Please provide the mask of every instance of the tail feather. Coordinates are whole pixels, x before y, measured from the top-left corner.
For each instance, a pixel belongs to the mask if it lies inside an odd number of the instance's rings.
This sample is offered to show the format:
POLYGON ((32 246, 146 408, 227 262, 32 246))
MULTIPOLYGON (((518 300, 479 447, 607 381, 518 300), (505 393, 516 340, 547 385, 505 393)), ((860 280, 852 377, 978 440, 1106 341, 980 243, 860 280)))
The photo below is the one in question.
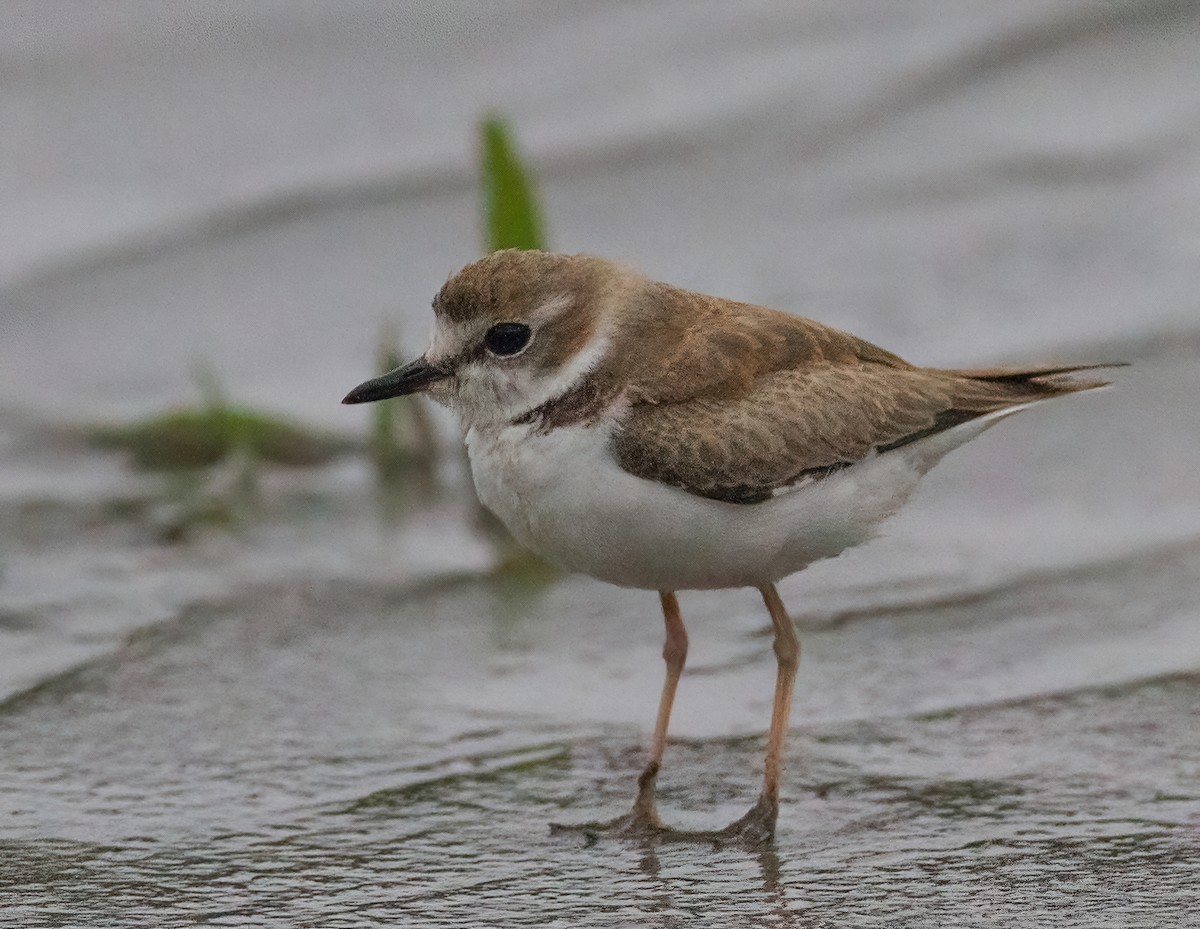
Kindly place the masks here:
POLYGON ((1111 382, 1102 378, 1074 377, 1077 373, 1125 366, 1120 363, 1109 363, 1028 368, 1003 368, 947 371, 957 382, 956 408, 977 413, 982 413, 1062 395, 1095 389, 1108 386, 1111 382))
POLYGON ((1084 365, 968 370, 923 369, 928 374, 935 375, 947 389, 949 405, 935 415, 931 424, 891 442, 875 446, 880 454, 905 448, 907 456, 924 471, 948 451, 967 441, 1006 417, 1038 402, 1058 396, 1105 387, 1110 383, 1103 379, 1071 377, 1079 372, 1125 366, 1121 364, 1089 364, 1084 365))
POLYGON ((1128 366, 1123 362, 1078 365, 1052 366, 1029 368, 962 369, 953 371, 954 374, 974 380, 1001 382, 1024 382, 1037 379, 1072 374, 1084 371, 1101 370, 1128 366))

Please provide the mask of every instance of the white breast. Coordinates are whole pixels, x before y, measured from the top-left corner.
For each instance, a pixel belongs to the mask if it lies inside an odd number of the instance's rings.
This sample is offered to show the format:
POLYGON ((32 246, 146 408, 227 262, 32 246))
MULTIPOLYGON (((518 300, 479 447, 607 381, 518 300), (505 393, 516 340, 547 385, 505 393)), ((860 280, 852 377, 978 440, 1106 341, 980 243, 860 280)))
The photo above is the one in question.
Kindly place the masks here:
POLYGON ((623 586, 667 590, 752 586, 772 582, 869 539, 877 525, 905 502, 922 474, 945 454, 1007 415, 1011 410, 989 415, 855 465, 783 495, 755 504, 735 504, 698 497, 686 491, 630 475, 619 467, 608 449, 612 424, 563 427, 540 433, 530 426, 472 427, 466 437, 474 481, 481 501, 499 517, 518 540, 552 563, 623 586))

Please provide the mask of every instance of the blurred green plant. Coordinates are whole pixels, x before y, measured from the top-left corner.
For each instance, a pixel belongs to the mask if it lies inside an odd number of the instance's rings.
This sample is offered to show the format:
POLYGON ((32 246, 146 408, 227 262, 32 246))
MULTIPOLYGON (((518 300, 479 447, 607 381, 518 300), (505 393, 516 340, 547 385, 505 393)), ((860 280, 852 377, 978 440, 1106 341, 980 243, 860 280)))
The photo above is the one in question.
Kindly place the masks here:
POLYGON ((205 369, 196 373, 203 403, 197 407, 176 409, 129 424, 100 426, 92 430, 91 439, 98 446, 127 452, 135 466, 150 471, 178 471, 210 467, 238 455, 262 463, 299 467, 319 465, 354 449, 355 444, 344 439, 305 428, 289 420, 230 403, 211 372, 205 369))
POLYGON ((218 464, 240 451, 261 462, 289 466, 310 466, 322 464, 347 451, 352 444, 338 438, 320 435, 287 421, 245 407, 224 406, 215 408, 176 409, 132 424, 97 427, 92 434, 97 445, 126 452, 137 467, 147 470, 168 471, 202 468, 218 464))
POLYGON ((523 165, 514 146, 507 123, 496 116, 489 116, 482 121, 480 129, 480 169, 483 200, 483 218, 486 251, 490 252, 509 248, 533 250, 545 249, 540 214, 529 173, 523 165))
POLYGON ((163 541, 182 541, 201 526, 235 527, 258 503, 259 474, 264 465, 307 467, 321 465, 338 456, 361 449, 361 443, 307 429, 286 419, 230 403, 210 369, 200 368, 195 374, 202 401, 198 406, 176 409, 129 424, 98 426, 87 431, 93 445, 126 453, 136 468, 164 475, 164 481, 146 515, 163 541))

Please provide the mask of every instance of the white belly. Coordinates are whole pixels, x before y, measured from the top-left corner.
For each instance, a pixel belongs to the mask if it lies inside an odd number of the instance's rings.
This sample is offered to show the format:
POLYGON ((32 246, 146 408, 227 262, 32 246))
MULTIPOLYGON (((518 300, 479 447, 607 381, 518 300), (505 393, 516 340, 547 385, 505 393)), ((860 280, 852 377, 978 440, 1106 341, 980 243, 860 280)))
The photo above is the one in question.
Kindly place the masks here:
POLYGON ((767 584, 867 540, 881 521, 896 511, 911 494, 920 476, 945 452, 978 434, 998 418, 994 414, 864 462, 775 498, 755 504, 735 504, 698 497, 680 489, 636 477, 620 469, 607 449, 610 425, 565 427, 541 435, 528 426, 468 430, 467 442, 473 477, 480 498, 522 543, 553 564, 623 586, 664 590, 721 588, 767 584))

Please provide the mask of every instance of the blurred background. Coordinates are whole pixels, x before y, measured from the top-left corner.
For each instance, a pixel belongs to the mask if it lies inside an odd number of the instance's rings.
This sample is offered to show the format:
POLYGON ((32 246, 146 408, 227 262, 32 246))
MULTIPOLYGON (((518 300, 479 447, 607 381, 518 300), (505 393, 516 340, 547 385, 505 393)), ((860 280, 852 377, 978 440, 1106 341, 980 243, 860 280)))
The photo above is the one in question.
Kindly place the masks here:
MULTIPOLYGON (((1200 681, 1200 133, 1200 7, 1186 0, 677 2, 204 2, 7 0, 0 13, 0 901, 15 925, 170 925, 201 915, 233 925, 361 925, 418 916, 430 924, 666 925, 700 912, 714 925, 984 924, 995 914, 1039 915, 1038 925, 1160 924, 1196 901, 1200 681), (813 316, 927 365, 1128 361, 1112 390, 1026 412, 944 462, 880 540, 783 584, 805 642, 780 839, 772 853, 598 846, 548 835, 545 823, 615 814, 628 802, 659 687, 660 621, 654 596, 555 575, 519 556, 476 512, 450 419, 424 407, 342 408, 340 397, 383 365, 421 352, 431 328, 430 298, 449 274, 487 249, 489 151, 529 184, 546 246, 614 257, 673 284, 813 316), (500 120, 500 154, 484 145, 486 117, 500 120)), ((764 614, 751 591, 683 596, 693 646, 662 786, 669 818, 694 827, 732 820, 753 799, 773 672, 764 614)))

